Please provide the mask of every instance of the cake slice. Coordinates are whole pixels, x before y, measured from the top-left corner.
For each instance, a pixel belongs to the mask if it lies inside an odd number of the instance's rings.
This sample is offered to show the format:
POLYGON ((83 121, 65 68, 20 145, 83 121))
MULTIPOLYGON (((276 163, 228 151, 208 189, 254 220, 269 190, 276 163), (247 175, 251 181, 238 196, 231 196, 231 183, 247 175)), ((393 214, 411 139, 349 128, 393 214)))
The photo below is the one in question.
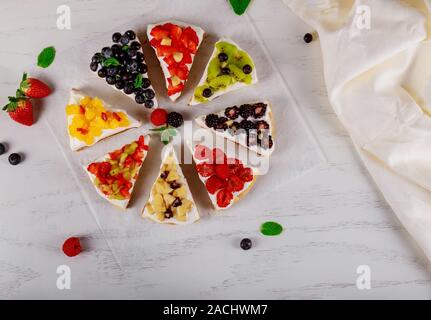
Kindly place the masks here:
POLYGON ((142 216, 150 219, 156 222, 164 224, 178 224, 180 225, 191 224, 199 219, 199 214, 191 193, 186 179, 183 174, 173 147, 170 145, 167 149, 161 165, 159 174, 152 188, 150 197, 143 211, 142 216))
POLYGON ((69 101, 66 107, 67 121, 68 131, 71 149, 74 151, 90 146, 105 138, 126 130, 140 126, 141 122, 128 115, 126 111, 112 108, 109 104, 98 98, 88 96, 77 90, 72 89, 70 95, 69 101))
POLYGON ((246 166, 238 159, 234 156, 228 157, 220 148, 211 148, 202 144, 198 144, 191 147, 193 156, 198 174, 200 179, 204 184, 213 205, 217 210, 230 208, 236 202, 240 200, 252 187, 256 179, 257 170, 251 167, 246 166))
POLYGON ((140 136, 138 140, 124 146, 120 149, 111 152, 90 164, 84 168, 91 180, 99 195, 114 205, 124 209, 128 206, 134 186, 143 163, 147 155, 148 148, 148 144, 150 140, 150 135, 140 136))
POLYGON ((258 81, 255 65, 250 55, 230 39, 221 39, 215 44, 215 48, 197 88, 196 88, 189 104, 194 105, 210 101, 219 96, 232 91, 257 83, 258 81))
POLYGON ((107 46, 102 48, 100 52, 95 53, 92 58, 89 68, 110 85, 135 100, 136 103, 141 104, 148 108, 159 107, 155 96, 155 92, 148 77, 148 69, 142 49, 142 46, 136 34, 133 30, 129 30, 122 34, 117 32, 112 35, 112 43, 107 46))
POLYGON ((203 39, 204 35, 204 30, 197 26, 177 21, 166 21, 155 24, 149 24, 147 28, 147 33, 148 39, 158 58, 165 77, 167 92, 170 99, 174 101, 179 97, 184 89, 191 68, 196 54, 203 39))
POLYGON ((219 112, 201 116, 195 119, 199 126, 209 129, 216 134, 235 142, 261 155, 269 156, 274 150, 274 136, 275 130, 273 117, 269 102, 258 102, 229 107, 219 112))

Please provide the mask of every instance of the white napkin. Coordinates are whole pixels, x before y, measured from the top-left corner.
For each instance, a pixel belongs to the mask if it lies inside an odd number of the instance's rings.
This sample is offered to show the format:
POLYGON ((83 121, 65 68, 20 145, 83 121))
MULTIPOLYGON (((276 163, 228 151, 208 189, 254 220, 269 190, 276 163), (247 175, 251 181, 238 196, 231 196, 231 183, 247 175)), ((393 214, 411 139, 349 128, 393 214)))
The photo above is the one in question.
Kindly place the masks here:
POLYGON ((400 220, 431 261, 431 117, 431 43, 430 39, 431 21, 431 1, 417 0, 392 1, 382 0, 283 0, 287 5, 299 16, 316 29, 319 34, 323 53, 325 76, 329 99, 337 115, 348 131, 360 155, 375 181, 400 220))

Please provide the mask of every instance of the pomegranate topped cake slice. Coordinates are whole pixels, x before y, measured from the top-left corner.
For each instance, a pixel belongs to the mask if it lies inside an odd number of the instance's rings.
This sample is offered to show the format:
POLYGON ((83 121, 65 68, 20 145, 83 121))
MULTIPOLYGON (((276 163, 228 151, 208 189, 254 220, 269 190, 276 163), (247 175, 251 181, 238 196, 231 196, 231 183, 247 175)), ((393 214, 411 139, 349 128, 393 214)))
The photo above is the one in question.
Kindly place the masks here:
POLYGON ((127 207, 130 200, 133 189, 143 163, 147 155, 150 135, 141 136, 135 141, 129 144, 125 145, 120 149, 111 152, 85 167, 85 169, 98 193, 102 197, 111 203, 123 209, 127 207))
POLYGON ((150 44, 155 51, 158 58, 164 74, 166 82, 167 92, 170 99, 174 101, 179 97, 184 89, 195 56, 204 36, 204 32, 200 27, 182 22, 176 21, 169 21, 148 25, 147 29, 147 33, 150 44))

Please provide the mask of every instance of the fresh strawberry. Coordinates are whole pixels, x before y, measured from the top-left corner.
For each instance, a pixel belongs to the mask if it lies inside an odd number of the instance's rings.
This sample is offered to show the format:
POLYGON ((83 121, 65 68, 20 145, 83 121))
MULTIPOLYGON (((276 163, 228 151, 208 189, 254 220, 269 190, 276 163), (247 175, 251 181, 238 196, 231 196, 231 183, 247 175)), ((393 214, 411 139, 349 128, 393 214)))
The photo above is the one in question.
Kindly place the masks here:
POLYGON ((206 185, 207 191, 211 194, 215 194, 217 190, 224 188, 225 184, 225 182, 215 175, 213 175, 206 181, 206 185))
POLYGON ((24 95, 28 97, 37 99, 42 98, 44 98, 51 94, 51 89, 43 82, 35 78, 28 78, 27 73, 24 73, 23 76, 20 86, 20 90, 24 95))
POLYGON ((185 86, 184 83, 181 83, 174 87, 172 86, 172 82, 170 78, 168 80, 169 85, 168 86, 168 95, 170 96, 175 94, 179 92, 182 92, 185 86))
POLYGON ((233 194, 230 190, 224 189, 223 189, 219 191, 216 196, 217 200, 217 205, 222 208, 229 206, 229 205, 233 199, 233 194))
POLYGON ((189 72, 189 71, 186 65, 181 63, 181 64, 174 65, 168 66, 168 69, 171 76, 176 76, 180 78, 182 80, 187 80, 189 72))
POLYGON ((157 108, 151 113, 151 117, 150 118, 151 122, 154 126, 158 126, 165 125, 167 122, 167 118, 168 114, 166 110, 161 108, 157 108))
POLYGON ((150 33, 155 39, 160 40, 164 38, 169 36, 169 31, 164 29, 162 26, 155 26, 151 31, 150 33))
POLYGON ((227 181, 226 189, 233 192, 237 192, 241 191, 244 187, 244 182, 242 179, 235 175, 231 175, 227 181))
POLYGON ((215 172, 217 176, 221 179, 227 179, 230 175, 231 174, 229 168, 230 167, 226 164, 216 164, 215 167, 215 172))
POLYGON ((24 125, 29 126, 33 125, 33 107, 31 102, 28 98, 23 97, 18 94, 17 97, 9 97, 9 103, 2 109, 8 112, 10 117, 15 121, 24 125))
POLYGON ((208 148, 208 147, 201 145, 197 145, 195 149, 194 155, 197 160, 209 160, 211 157, 211 149, 208 148))
POLYGON ((179 40, 181 37, 182 32, 182 28, 179 26, 171 23, 167 23, 163 25, 163 29, 168 30, 169 32, 170 37, 174 40, 179 40))
POLYGON ((192 28, 188 27, 186 28, 185 28, 181 36, 181 41, 184 47, 188 49, 192 54, 196 53, 199 41, 198 37, 196 33, 192 28))
POLYGON ((62 247, 63 252, 68 256, 71 257, 73 257, 77 255, 82 251, 82 247, 80 243, 80 239, 76 237, 70 237, 72 238, 68 238, 64 243, 62 247))
POLYGON ((212 164, 206 163, 207 162, 199 164, 198 165, 197 163, 196 168, 199 174, 203 177, 207 177, 212 176, 215 172, 215 166, 212 164))

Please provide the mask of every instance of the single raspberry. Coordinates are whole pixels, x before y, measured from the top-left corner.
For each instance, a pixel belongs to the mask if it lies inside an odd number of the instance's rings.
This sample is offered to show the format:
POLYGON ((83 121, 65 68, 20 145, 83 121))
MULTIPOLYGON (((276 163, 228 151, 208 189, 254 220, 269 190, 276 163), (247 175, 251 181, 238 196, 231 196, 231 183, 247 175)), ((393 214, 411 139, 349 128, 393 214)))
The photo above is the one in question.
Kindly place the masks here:
POLYGON ((230 172, 229 167, 227 164, 216 164, 215 167, 215 172, 217 176, 221 179, 225 180, 226 179, 230 176, 230 172))
POLYGON ((215 172, 215 165, 206 163, 196 164, 196 168, 199 174, 203 177, 208 177, 212 176, 215 172))
POLYGON ((225 182, 215 175, 212 175, 206 182, 206 187, 209 193, 211 194, 215 194, 217 190, 221 189, 225 186, 225 182))
POLYGON ((217 205, 222 208, 224 208, 230 205, 230 204, 233 199, 233 194, 230 190, 224 189, 223 189, 219 191, 216 196, 217 200, 217 205))
POLYGON ((68 238, 64 243, 62 249, 65 254, 70 257, 73 257, 79 254, 82 250, 82 249, 79 238, 75 237, 70 237, 72 238, 68 238))
POLYGON ((235 175, 231 175, 227 181, 226 185, 226 189, 233 192, 238 192, 244 189, 244 182, 242 179, 235 175))
POLYGON ((151 123, 155 126, 159 126, 164 125, 168 122, 167 121, 168 114, 166 110, 161 108, 156 108, 151 114, 151 123))

